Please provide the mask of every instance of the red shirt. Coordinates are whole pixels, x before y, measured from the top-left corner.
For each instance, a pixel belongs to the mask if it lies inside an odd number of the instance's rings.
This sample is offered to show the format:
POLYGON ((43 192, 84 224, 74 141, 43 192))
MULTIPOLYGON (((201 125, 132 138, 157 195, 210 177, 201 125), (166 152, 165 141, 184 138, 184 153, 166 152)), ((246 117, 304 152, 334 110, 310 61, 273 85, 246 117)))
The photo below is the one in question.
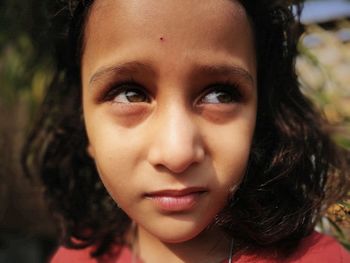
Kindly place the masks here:
MULTIPOLYGON (((316 263, 350 263, 350 254, 334 239, 328 236, 314 232, 309 236, 302 240, 298 248, 288 259, 278 260, 269 258, 268 255, 261 254, 255 255, 243 254, 234 256, 232 261, 235 263, 247 263, 251 262, 258 263, 316 263)), ((60 247, 50 261, 52 263, 132 263, 132 256, 130 251, 127 247, 123 248, 118 258, 112 254, 107 256, 96 259, 90 257, 91 248, 87 248, 82 250, 76 250, 60 247)), ((223 262, 224 263, 229 262, 227 261, 223 262)))

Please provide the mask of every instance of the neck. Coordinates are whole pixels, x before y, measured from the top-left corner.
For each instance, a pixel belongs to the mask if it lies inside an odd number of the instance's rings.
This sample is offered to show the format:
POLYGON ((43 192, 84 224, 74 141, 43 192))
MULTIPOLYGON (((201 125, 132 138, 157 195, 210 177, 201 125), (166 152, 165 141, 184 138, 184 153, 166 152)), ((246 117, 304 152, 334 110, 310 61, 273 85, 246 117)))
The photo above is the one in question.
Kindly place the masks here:
POLYGON ((176 243, 170 243, 164 242, 152 235, 141 227, 137 227, 138 234, 134 246, 134 253, 145 263, 153 263, 164 262, 165 258, 167 263, 192 262, 196 262, 209 263, 216 262, 218 263, 223 261, 229 257, 231 240, 225 236, 223 232, 217 228, 212 228, 204 231, 193 239, 184 242, 176 243))

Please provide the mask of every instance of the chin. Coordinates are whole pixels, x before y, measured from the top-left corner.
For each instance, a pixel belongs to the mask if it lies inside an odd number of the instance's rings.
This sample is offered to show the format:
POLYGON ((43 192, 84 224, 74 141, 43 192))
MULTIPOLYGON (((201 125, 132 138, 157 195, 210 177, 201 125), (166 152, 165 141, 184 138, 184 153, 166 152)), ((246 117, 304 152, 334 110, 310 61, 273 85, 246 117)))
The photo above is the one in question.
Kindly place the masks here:
POLYGON ((189 241, 197 237, 202 231, 206 229, 207 224, 203 222, 202 224, 198 224, 198 222, 184 221, 174 222, 170 224, 159 224, 156 226, 151 226, 145 227, 145 231, 154 236, 161 241, 167 243, 181 243, 189 241))
POLYGON ((162 242, 167 243, 175 244, 182 243, 189 241, 193 239, 201 233, 200 231, 199 233, 191 234, 185 233, 187 234, 180 235, 177 233, 173 235, 166 235, 168 236, 163 235, 158 239, 162 241, 162 242))

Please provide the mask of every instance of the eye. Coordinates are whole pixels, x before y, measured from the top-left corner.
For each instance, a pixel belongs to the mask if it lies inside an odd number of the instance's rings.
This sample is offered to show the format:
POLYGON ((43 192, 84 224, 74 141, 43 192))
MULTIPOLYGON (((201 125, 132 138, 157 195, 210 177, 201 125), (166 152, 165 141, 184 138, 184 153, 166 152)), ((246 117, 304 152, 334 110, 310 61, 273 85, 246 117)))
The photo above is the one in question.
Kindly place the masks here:
POLYGON ((147 102, 147 103, 151 101, 148 95, 139 84, 135 83, 126 83, 122 84, 115 84, 108 92, 105 97, 105 100, 108 101, 119 103, 138 103, 147 102))
POLYGON ((209 87, 209 91, 201 98, 200 103, 215 104, 227 104, 236 103, 242 100, 242 96, 236 85, 228 84, 214 84, 209 87))
POLYGON ((140 91, 135 89, 129 89, 131 90, 126 90, 122 91, 117 95, 114 97, 113 102, 124 103, 135 103, 146 102, 148 101, 147 96, 147 95, 140 91))

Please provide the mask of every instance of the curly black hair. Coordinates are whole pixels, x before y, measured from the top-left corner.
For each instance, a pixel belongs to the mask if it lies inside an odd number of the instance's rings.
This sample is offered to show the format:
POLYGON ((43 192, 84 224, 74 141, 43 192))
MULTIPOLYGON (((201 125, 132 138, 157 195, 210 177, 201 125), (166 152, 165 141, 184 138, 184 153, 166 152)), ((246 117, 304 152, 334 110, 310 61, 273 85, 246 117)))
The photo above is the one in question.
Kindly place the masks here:
MULTIPOLYGON (((297 42, 303 29, 298 20, 301 1, 265 0, 240 0, 248 14, 254 29, 258 67, 258 105, 256 129, 247 172, 242 184, 225 208, 217 217, 215 223, 233 237, 238 250, 243 248, 258 249, 275 249, 285 255, 292 252, 302 238, 310 234, 321 214, 329 205, 345 196, 349 188, 349 167, 350 155, 348 151, 339 147, 332 141, 328 123, 301 92, 295 71, 295 59, 297 55, 297 42)), ((84 29, 93 1, 63 1, 66 5, 55 18, 57 22, 52 29, 58 32, 54 41, 57 47, 57 69, 42 105, 38 117, 23 149, 22 162, 24 170, 29 176, 39 176, 44 184, 46 196, 52 208, 56 211, 62 226, 62 245, 72 248, 94 247, 93 256, 97 257, 107 253, 112 246, 125 244, 125 235, 130 225, 130 219, 115 203, 108 194, 100 180, 93 161, 86 152, 88 141, 82 117, 80 64, 84 43, 84 29)))

